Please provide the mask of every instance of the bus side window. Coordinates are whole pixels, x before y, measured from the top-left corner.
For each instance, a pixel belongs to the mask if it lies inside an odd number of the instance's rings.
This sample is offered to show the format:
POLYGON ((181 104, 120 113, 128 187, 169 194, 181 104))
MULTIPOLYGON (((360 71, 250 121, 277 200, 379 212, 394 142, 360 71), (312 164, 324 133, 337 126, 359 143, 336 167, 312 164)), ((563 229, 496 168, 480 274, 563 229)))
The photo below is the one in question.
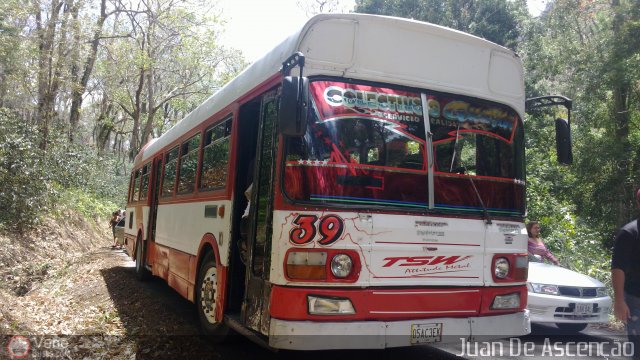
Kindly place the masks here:
POLYGON ((197 169, 200 140, 200 134, 197 134, 182 144, 182 149, 180 159, 178 185, 177 194, 186 194, 191 193, 195 190, 196 173, 197 169))
POLYGON ((167 153, 164 163, 164 168, 162 184, 162 197, 169 197, 173 196, 174 192, 174 188, 176 176, 177 165, 177 161, 179 148, 175 147, 167 153))
POLYGON ((135 181, 135 172, 132 172, 130 178, 129 188, 128 195, 128 202, 132 202, 133 200, 133 196, 135 181))
POLYGON ((150 164, 148 164, 144 166, 142 170, 141 185, 140 200, 146 200, 148 197, 149 183, 149 179, 150 173, 149 175, 150 164))
POLYGON ((205 191, 223 188, 226 186, 228 170, 228 163, 230 144, 231 124, 231 119, 227 119, 226 121, 210 128, 205 131, 203 155, 203 159, 201 163, 201 175, 199 187, 199 191, 205 191))
POLYGON ((142 169, 138 169, 135 173, 135 177, 133 191, 132 201, 134 201, 134 202, 139 200, 139 193, 140 187, 141 173, 142 169))

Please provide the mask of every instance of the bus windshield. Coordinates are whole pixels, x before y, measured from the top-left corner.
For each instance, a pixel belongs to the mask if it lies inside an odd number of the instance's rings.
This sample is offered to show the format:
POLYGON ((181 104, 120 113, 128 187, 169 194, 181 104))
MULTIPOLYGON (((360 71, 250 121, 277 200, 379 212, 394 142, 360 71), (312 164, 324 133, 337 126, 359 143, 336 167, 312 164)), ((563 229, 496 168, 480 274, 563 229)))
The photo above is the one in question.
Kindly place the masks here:
POLYGON ((522 127, 516 112, 505 106, 465 97, 425 91, 428 106, 429 124, 427 129, 431 134, 431 146, 427 146, 423 106, 420 93, 386 87, 323 80, 312 82, 310 87, 312 99, 307 130, 303 137, 289 139, 286 147, 284 189, 291 200, 330 205, 347 204, 360 207, 389 206, 427 209, 429 202, 429 181, 433 181, 434 211, 471 213, 487 211, 494 215, 524 215, 524 156, 522 127), (432 176, 428 176, 430 170, 429 155, 433 155, 432 176))

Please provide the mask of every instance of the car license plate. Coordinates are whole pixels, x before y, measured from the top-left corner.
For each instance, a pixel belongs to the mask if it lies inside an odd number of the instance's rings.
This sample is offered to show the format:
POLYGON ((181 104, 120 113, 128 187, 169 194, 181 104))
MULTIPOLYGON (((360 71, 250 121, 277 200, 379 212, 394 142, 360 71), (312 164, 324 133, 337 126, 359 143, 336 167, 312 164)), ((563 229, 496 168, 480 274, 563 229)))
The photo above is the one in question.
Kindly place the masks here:
POLYGON ((592 304, 581 304, 577 303, 575 307, 575 314, 578 315, 588 315, 592 313, 592 304))
POLYGON ((411 324, 411 345, 419 344, 442 342, 442 323, 431 323, 427 324, 411 324))

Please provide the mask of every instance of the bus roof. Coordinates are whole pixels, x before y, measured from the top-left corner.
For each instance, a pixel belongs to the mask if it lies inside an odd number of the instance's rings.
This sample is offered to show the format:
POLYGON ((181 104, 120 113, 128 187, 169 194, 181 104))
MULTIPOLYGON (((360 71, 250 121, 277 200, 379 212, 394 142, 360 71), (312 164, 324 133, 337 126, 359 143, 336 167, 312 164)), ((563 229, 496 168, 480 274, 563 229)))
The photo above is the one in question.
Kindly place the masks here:
POLYGON ((428 23, 402 18, 351 13, 353 14, 322 14, 314 16, 300 29, 243 71, 155 141, 144 148, 136 158, 136 163, 143 162, 194 128, 278 73, 284 60, 299 50, 305 55, 304 76, 326 75, 394 84, 471 96, 510 105, 522 117, 524 113, 524 84, 521 61, 515 53, 508 49, 470 34, 428 23))

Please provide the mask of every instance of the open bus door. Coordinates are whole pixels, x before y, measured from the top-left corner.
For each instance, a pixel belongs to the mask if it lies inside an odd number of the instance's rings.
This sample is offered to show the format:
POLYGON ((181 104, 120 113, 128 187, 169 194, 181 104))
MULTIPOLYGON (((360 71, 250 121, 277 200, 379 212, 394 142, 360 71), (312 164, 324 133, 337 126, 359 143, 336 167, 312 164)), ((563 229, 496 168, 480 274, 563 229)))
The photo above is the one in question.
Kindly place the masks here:
POLYGON ((152 173, 150 199, 150 207, 147 232, 148 236, 145 250, 147 263, 152 266, 149 262, 149 259, 154 259, 153 255, 148 252, 156 247, 150 246, 151 242, 155 242, 156 229, 158 205, 160 189, 160 184, 162 164, 162 156, 158 156, 153 160, 152 167, 152 173))
POLYGON ((260 110, 260 124, 258 133, 256 157, 251 200, 249 238, 249 250, 246 277, 246 290, 242 310, 242 321, 247 327, 264 334, 268 334, 269 328, 269 303, 271 287, 269 282, 272 226, 274 173, 277 144, 276 122, 277 114, 277 104, 276 90, 263 95, 260 110))

